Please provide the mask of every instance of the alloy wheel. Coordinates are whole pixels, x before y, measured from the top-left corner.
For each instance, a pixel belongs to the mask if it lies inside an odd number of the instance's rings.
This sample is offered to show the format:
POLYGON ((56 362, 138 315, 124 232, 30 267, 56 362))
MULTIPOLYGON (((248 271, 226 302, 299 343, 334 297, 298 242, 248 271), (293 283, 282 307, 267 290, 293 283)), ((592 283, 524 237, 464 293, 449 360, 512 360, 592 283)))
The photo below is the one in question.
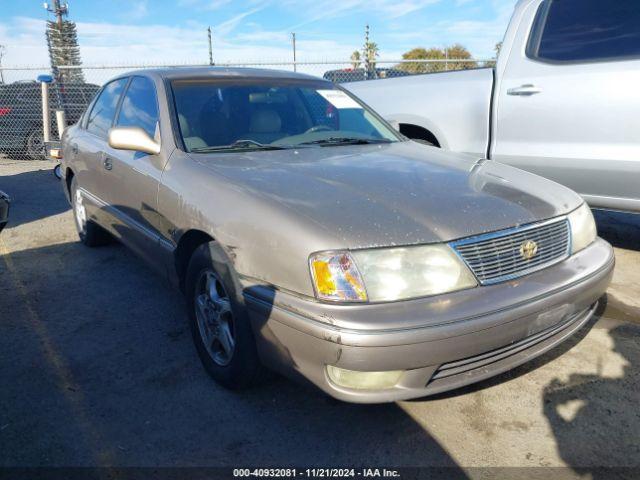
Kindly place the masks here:
POLYGON ((203 343, 210 357, 218 366, 227 366, 233 357, 236 342, 235 338, 234 317, 231 307, 229 296, 219 276, 211 270, 206 270, 200 276, 196 285, 196 293, 194 297, 194 305, 199 332, 203 343))

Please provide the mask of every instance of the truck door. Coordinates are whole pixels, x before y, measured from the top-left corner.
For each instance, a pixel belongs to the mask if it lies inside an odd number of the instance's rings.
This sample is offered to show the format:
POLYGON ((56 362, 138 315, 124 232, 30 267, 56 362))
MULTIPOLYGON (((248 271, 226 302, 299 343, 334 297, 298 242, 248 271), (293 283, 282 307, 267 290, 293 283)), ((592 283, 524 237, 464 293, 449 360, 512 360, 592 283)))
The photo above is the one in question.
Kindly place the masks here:
POLYGON ((536 173, 566 185, 584 196, 592 206, 628 210, 640 210, 640 93, 640 3, 636 0, 536 0, 531 3, 521 17, 514 39, 501 73, 498 67, 494 120, 494 138, 491 151, 492 158, 536 173))

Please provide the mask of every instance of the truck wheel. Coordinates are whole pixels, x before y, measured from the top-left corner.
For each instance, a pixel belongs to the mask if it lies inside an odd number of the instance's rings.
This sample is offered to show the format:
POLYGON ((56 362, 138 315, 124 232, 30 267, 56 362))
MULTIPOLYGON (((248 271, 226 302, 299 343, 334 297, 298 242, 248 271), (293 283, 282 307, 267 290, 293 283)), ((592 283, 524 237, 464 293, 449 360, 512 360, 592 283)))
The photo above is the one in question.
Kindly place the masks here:
POLYGON ((74 177, 71 184, 71 200, 75 223, 81 243, 90 247, 94 247, 108 244, 112 241, 113 237, 101 227, 93 221, 87 218, 87 214, 83 196, 78 186, 76 178, 74 177))
POLYGON ((24 158, 28 160, 45 160, 43 132, 37 128, 33 128, 35 129, 30 130, 25 140, 24 154, 24 158))
POLYGON ((239 390, 247 388, 255 384, 263 371, 258 355, 255 340, 244 300, 235 287, 227 257, 216 242, 209 242, 198 247, 192 255, 187 271, 185 289, 190 327, 197 352, 206 370, 215 381, 228 389, 239 390))

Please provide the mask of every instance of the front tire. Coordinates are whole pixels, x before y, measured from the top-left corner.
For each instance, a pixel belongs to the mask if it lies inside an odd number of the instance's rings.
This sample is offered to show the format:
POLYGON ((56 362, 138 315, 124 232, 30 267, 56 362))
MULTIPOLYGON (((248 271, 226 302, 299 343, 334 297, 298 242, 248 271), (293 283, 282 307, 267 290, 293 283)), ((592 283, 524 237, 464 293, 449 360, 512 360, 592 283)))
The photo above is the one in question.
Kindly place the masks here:
POLYGON ((190 326, 197 352, 205 369, 216 382, 231 390, 239 390, 249 388, 257 382, 263 369, 259 359, 248 313, 243 299, 236 286, 227 257, 216 242, 209 242, 198 247, 192 256, 187 271, 185 290, 190 326))
POLYGON ((74 177, 71 183, 71 200, 73 213, 77 231, 81 242, 85 245, 90 247, 94 247, 109 244, 112 240, 112 236, 96 223, 88 218, 83 195, 78 185, 76 178, 74 177))

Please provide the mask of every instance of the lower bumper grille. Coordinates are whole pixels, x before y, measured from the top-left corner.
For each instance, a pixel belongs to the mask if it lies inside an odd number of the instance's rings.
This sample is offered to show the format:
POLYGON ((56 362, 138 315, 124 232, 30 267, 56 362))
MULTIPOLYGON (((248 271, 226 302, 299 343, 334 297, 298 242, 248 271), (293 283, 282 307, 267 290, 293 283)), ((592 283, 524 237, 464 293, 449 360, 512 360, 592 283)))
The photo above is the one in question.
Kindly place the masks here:
POLYGON ((558 324, 509 345, 475 356, 442 364, 431 377, 430 382, 436 380, 463 374, 475 370, 480 369, 489 365, 507 358, 531 347, 549 338, 558 333, 580 319, 584 317, 590 309, 586 309, 575 314, 558 324))

